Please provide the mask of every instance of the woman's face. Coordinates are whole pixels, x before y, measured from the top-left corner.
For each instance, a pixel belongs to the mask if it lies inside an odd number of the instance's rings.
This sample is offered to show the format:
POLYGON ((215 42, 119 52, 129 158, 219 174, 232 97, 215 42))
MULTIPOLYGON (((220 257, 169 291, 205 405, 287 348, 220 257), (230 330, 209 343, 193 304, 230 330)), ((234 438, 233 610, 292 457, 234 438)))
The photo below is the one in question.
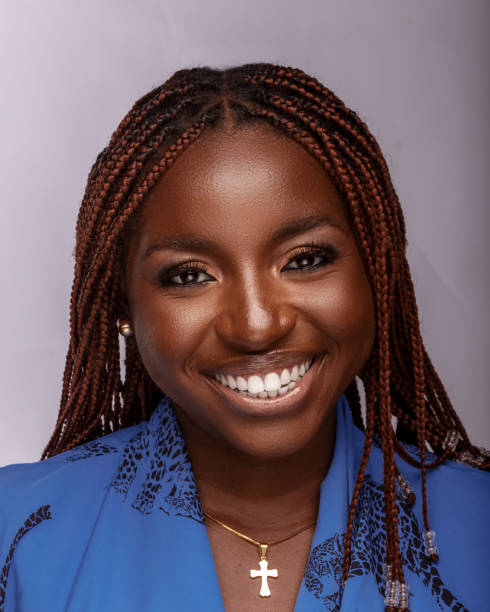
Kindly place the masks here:
POLYGON ((245 453, 262 458, 287 456, 304 448, 327 421, 334 422, 335 403, 368 358, 374 339, 374 309, 370 285, 340 196, 318 162, 298 144, 266 126, 255 125, 229 131, 210 131, 184 152, 149 195, 140 225, 129 241, 126 274, 126 290, 130 316, 142 361, 155 384, 175 401, 182 415, 195 429, 245 453))

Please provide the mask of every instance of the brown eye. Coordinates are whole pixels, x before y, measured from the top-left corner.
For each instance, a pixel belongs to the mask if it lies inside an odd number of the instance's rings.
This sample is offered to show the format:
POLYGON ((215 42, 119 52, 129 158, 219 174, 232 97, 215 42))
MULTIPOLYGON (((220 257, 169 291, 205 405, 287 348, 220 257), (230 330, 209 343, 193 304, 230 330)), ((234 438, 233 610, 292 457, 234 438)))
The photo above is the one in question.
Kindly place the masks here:
POLYGON ((193 271, 194 270, 188 270, 175 276, 171 279, 174 284, 180 284, 184 285, 191 284, 195 284, 203 281, 203 276, 206 277, 207 275, 201 271, 197 270, 193 271))
POLYGON ((326 245, 322 248, 312 244, 310 247, 304 247, 291 258, 285 269, 287 271, 296 271, 303 272, 314 271, 331 263, 337 259, 339 255, 337 249, 330 245, 326 245))
POLYGON ((323 258, 319 255, 311 253, 309 254, 305 254, 297 257, 288 264, 290 269, 300 269, 316 267, 323 262, 323 258))
POLYGON ((175 268, 163 274, 160 278, 160 284, 164 287, 191 287, 205 284, 211 280, 215 280, 202 268, 196 267, 188 267, 188 268, 177 270, 175 268))

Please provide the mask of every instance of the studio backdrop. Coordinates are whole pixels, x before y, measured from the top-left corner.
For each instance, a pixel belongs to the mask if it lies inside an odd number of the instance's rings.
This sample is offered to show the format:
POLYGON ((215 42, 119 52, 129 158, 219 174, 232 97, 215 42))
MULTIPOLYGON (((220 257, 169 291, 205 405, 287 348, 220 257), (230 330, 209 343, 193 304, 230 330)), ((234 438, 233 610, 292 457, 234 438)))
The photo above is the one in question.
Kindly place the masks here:
POLYGON ((474 443, 490 447, 488 305, 490 301, 488 265, 489 197, 488 181, 490 129, 488 118, 490 4, 485 0, 368 0, 178 0, 69 0, 5 0, 0 7, 1 89, 1 203, 0 248, 2 272, 0 379, 0 464, 38 460, 56 421, 68 335, 68 309, 72 275, 75 220, 90 167, 124 114, 138 97, 182 67, 203 66, 224 67, 247 62, 268 61, 302 68, 326 84, 365 120, 384 151, 407 219, 408 253, 418 299, 423 335, 430 355, 474 443))

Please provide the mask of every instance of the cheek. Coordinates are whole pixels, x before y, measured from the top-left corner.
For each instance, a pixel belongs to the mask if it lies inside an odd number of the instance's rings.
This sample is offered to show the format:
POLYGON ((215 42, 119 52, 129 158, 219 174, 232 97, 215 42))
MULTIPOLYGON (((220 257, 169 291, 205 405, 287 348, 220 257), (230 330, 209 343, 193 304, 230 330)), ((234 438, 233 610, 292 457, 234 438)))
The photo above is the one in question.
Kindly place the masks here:
POLYGON ((339 353, 344 353, 345 357, 357 363, 359 368, 367 360, 373 344, 375 331, 375 319, 373 298, 370 286, 362 268, 355 269, 348 274, 331 275, 319 292, 318 287, 304 296, 310 306, 310 311, 314 318, 314 323, 316 327, 321 329, 333 344, 339 353))
POLYGON ((142 291, 137 293, 138 297, 131 305, 136 339, 140 355, 144 365, 149 375, 159 387, 168 387, 171 381, 179 377, 189 364, 195 350, 200 344, 209 325, 213 306, 208 304, 206 300, 190 300, 166 297, 153 293, 149 295, 142 291))

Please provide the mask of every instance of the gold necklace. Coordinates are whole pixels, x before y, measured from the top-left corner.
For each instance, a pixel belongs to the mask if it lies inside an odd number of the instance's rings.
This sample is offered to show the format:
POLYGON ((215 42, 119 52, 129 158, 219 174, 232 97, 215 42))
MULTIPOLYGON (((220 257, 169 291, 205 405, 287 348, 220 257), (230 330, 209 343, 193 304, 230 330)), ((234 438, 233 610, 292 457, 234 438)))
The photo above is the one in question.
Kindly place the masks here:
POLYGON ((260 570, 250 569, 250 578, 261 577, 261 586, 259 594, 262 597, 271 597, 271 592, 268 583, 268 578, 278 578, 278 569, 273 569, 269 570, 267 558, 268 548, 276 544, 283 542, 296 536, 315 525, 316 520, 292 534, 267 544, 259 542, 234 529, 208 513, 203 511, 204 516, 208 518, 227 530, 248 542, 259 547, 259 556, 260 554, 259 564, 260 570))

